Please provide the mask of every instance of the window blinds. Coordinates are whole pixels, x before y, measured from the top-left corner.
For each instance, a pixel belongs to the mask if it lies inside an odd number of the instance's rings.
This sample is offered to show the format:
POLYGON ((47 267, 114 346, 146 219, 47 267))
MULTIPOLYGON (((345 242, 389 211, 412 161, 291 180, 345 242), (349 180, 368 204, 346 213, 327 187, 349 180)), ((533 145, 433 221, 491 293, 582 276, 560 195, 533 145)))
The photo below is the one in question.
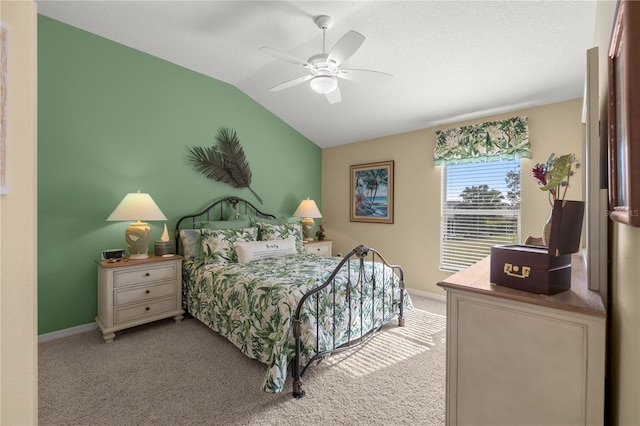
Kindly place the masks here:
POLYGON ((512 160, 450 165, 442 167, 441 253, 440 268, 446 271, 458 271, 490 255, 490 246, 520 242, 520 159, 512 160))

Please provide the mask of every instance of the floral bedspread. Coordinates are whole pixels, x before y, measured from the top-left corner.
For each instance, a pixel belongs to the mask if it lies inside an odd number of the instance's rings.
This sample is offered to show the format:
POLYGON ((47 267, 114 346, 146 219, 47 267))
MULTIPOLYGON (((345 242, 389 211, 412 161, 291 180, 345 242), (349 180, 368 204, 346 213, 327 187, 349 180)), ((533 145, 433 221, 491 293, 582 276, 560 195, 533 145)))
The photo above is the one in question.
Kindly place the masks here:
MULTIPOLYGON (((295 348, 292 324, 296 308, 304 293, 324 283, 342 259, 333 257, 322 257, 308 252, 295 255, 260 260, 244 264, 203 265, 193 261, 185 261, 183 265, 183 298, 188 312, 209 327, 223 335, 248 356, 267 365, 267 372, 261 387, 265 391, 275 393, 283 391, 288 363, 294 358, 295 348)), ((313 356, 316 345, 323 351, 358 337, 393 317, 399 303, 398 278, 388 266, 365 260, 365 273, 360 276, 358 259, 344 265, 336 276, 336 284, 320 291, 317 297, 309 297, 302 312, 301 352, 304 363, 313 356), (359 286, 359 277, 363 277, 365 285, 359 286), (334 328, 333 311, 334 302, 336 307, 334 328), (375 276, 375 298, 372 282, 375 276)), ((404 293, 405 306, 411 306, 409 295, 404 293)))

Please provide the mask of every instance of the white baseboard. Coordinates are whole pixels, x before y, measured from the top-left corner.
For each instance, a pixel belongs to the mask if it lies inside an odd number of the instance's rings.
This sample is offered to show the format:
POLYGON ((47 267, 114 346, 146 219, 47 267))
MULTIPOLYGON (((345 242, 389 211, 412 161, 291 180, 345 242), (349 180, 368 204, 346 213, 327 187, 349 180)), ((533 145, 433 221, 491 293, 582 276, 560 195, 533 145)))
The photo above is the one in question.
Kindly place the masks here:
POLYGON ((441 295, 416 289, 410 288, 407 287, 406 289, 410 295, 413 295, 420 296, 440 301, 446 302, 446 295, 441 295))
POLYGON ((90 331, 97 329, 97 324, 94 322, 90 323, 65 329, 49 333, 46 333, 38 336, 38 343, 41 343, 49 341, 82 333, 90 331))

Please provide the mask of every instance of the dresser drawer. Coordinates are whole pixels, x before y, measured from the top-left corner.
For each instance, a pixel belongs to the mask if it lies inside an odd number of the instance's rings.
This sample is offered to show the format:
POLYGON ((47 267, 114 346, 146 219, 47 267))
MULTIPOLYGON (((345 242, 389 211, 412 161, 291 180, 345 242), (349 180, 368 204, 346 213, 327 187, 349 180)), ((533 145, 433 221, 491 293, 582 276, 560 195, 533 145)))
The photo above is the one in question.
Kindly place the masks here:
POLYGON ((147 286, 143 286, 132 288, 128 288, 115 291, 114 298, 114 305, 122 305, 161 297, 170 295, 174 295, 176 291, 174 282, 167 282, 162 284, 147 286))
POLYGON ((178 270, 175 263, 170 264, 163 264, 130 269, 114 272, 114 287, 119 287, 138 284, 149 283, 166 280, 175 280, 177 276, 178 270))
POLYGON ((114 324, 120 323, 149 316, 156 315, 169 311, 173 311, 177 309, 176 302, 176 298, 172 296, 168 298, 154 301, 144 304, 135 305, 125 308, 114 309, 114 324))

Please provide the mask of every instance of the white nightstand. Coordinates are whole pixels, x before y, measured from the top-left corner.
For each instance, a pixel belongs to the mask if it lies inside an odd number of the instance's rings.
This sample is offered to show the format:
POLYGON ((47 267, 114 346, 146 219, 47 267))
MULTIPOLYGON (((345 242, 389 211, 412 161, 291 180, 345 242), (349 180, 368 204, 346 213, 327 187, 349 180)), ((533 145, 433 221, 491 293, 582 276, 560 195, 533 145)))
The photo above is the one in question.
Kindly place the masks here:
POLYGON ((149 255, 149 259, 137 260, 124 260, 114 263, 103 261, 98 262, 98 313, 95 320, 103 334, 106 343, 112 342, 115 337, 115 332, 120 330, 173 316, 176 322, 180 322, 183 317, 182 300, 182 257, 178 255, 167 257, 149 255))
POLYGON ((305 241, 303 246, 305 251, 310 253, 314 253, 323 256, 332 256, 332 244, 331 240, 314 240, 312 241, 305 241))

